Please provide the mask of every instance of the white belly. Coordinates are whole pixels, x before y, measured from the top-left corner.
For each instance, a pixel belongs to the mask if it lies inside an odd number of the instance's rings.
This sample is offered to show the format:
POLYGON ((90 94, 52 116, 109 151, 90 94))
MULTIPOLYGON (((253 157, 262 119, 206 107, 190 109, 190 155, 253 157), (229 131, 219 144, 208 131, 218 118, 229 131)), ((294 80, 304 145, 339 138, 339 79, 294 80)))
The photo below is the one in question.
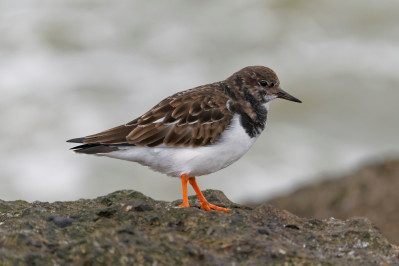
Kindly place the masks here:
POLYGON ((104 156, 137 162, 143 165, 149 166, 153 170, 172 176, 179 177, 184 173, 191 177, 204 175, 212 173, 224 168, 236 161, 246 153, 258 137, 250 138, 240 124, 238 115, 235 115, 230 125, 216 144, 195 148, 187 147, 181 147, 175 148, 164 146, 157 147, 133 146, 121 147, 121 150, 103 154, 97 154, 104 156))

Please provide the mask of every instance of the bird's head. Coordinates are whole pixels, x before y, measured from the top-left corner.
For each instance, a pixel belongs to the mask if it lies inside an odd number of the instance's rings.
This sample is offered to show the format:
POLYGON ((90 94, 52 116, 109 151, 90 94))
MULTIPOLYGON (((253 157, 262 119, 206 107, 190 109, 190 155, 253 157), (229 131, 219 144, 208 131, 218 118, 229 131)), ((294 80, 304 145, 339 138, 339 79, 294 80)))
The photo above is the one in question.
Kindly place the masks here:
POLYGON ((234 82, 244 93, 248 93, 259 102, 266 103, 274 99, 279 98, 285 99, 291 101, 301 103, 301 101, 295 97, 282 90, 280 86, 280 82, 275 72, 271 69, 267 67, 261 66, 249 66, 242 69, 234 74, 229 78, 230 82, 234 82))

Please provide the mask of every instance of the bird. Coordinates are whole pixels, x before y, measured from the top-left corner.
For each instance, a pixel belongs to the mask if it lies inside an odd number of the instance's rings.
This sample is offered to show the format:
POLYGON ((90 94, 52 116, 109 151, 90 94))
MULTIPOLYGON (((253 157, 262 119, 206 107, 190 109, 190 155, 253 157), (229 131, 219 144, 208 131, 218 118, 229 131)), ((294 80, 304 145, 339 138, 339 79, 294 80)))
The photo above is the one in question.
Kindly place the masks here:
POLYGON ((103 156, 136 162, 164 174, 181 179, 183 195, 183 203, 178 206, 189 208, 187 182, 192 186, 200 201, 200 207, 208 211, 217 211, 230 212, 230 209, 217 206, 208 202, 197 185, 196 177, 213 173, 230 165, 242 157, 251 147, 264 130, 271 101, 277 98, 300 103, 300 100, 281 89, 279 80, 275 72, 270 68, 263 66, 248 66, 236 72, 225 80, 200 86, 179 92, 167 97, 141 116, 125 124, 94 134, 83 137, 66 140, 71 143, 81 143, 70 149, 77 153, 103 156))

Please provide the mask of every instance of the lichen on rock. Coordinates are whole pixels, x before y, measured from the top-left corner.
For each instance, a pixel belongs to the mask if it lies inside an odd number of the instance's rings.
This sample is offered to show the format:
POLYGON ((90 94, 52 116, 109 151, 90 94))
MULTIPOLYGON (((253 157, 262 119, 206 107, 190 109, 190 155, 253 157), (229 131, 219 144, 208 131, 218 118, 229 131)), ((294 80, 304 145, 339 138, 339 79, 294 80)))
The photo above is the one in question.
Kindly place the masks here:
POLYGON ((190 199, 191 208, 177 208, 181 201, 170 202, 156 201, 136 191, 122 190, 95 199, 48 203, 46 202, 0 201, 0 265, 32 264, 41 265, 64 265, 73 263, 79 265, 196 265, 200 264, 211 265, 242 264, 252 265, 293 263, 298 264, 399 264, 399 250, 397 246, 390 244, 370 221, 364 218, 353 218, 343 221, 331 218, 323 220, 301 218, 267 204, 263 204, 253 208, 233 203, 226 198, 222 192, 211 190, 204 191, 204 195, 213 203, 232 209, 232 213, 214 212, 207 212, 199 208, 199 203, 193 195, 190 199))

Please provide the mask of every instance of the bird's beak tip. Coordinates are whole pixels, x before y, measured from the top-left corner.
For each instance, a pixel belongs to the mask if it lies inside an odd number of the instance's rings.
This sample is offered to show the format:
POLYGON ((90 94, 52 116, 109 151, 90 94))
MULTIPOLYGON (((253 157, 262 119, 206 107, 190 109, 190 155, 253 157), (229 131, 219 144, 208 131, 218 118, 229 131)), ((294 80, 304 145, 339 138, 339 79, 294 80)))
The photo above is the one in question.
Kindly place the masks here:
POLYGON ((289 94, 283 90, 279 89, 281 90, 277 93, 277 97, 280 98, 295 102, 300 103, 302 103, 302 101, 295 97, 289 94))

